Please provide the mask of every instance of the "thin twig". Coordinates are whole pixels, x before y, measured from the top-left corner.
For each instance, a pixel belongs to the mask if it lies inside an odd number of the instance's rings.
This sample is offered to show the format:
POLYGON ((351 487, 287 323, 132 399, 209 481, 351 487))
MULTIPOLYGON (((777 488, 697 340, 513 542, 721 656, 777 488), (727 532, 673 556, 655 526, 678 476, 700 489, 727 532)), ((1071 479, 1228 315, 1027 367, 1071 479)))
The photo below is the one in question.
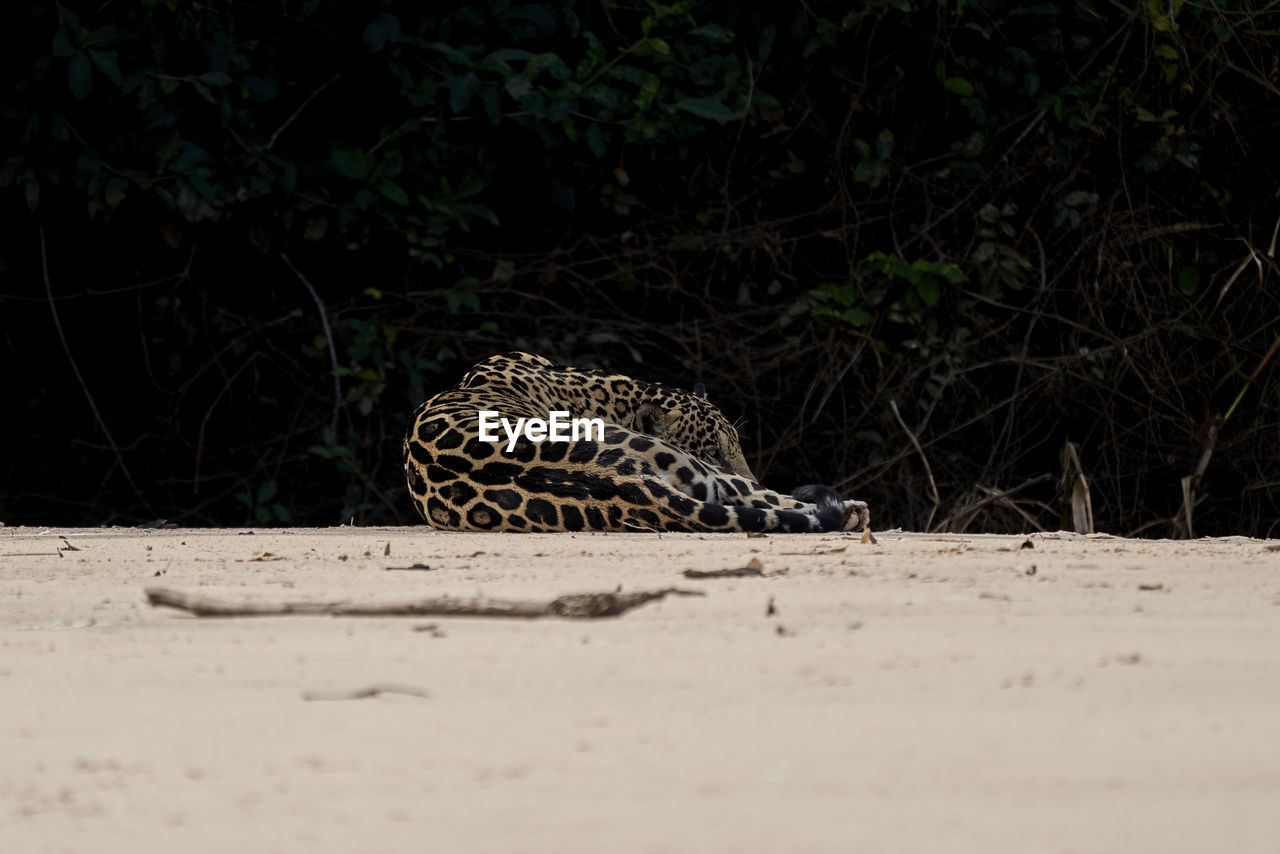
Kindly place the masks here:
POLYGON ((333 83, 343 76, 339 72, 310 94, 288 118, 278 127, 264 146, 263 151, 270 151, 283 131, 287 129, 298 117, 308 105, 333 83))
MULTIPOLYGON (((1042 474, 1029 478, 1017 486, 1007 490, 1002 490, 977 484, 977 488, 987 492, 987 496, 964 506, 952 513, 939 525, 940 529, 950 531, 952 523, 963 517, 968 516, 959 531, 966 529, 979 509, 991 503, 1006 503, 1010 497, 1028 487, 1052 479, 1052 474, 1042 474)), ((1037 529, 1042 529, 1041 525, 1023 514, 1037 529)), ((1010 503, 1006 505, 1018 512, 1022 512, 1010 503)))
POLYGON ((192 495, 199 495, 201 481, 201 467, 205 444, 206 429, 214 409, 223 397, 230 389, 232 384, 247 367, 260 355, 260 351, 255 351, 245 360, 235 372, 225 379, 223 387, 209 405, 201 419, 197 435, 197 443, 194 458, 194 466, 192 482, 192 495))
POLYGON ((729 193, 733 162, 736 156, 743 133, 748 121, 756 84, 756 75, 754 71, 754 64, 748 54, 747 59, 747 67, 748 91, 742 119, 738 127, 737 133, 726 164, 722 192, 725 211, 721 231, 722 238, 726 233, 729 227, 732 208, 729 199, 729 193))
MULTIPOLYGON (((977 480, 980 482, 987 479, 998 453, 1002 453, 1009 442, 1012 434, 1022 383, 1035 329, 1043 316, 1042 306, 1049 289, 1047 270, 1046 253, 1042 242, 1034 229, 1029 229, 1028 233, 1036 243, 1039 252, 1040 268, 1040 287, 1035 303, 1035 311, 1031 315, 1025 335, 1020 356, 1017 360, 1012 396, 1001 432, 991 447, 988 459, 977 480)), ((1004 456, 996 473, 997 478, 1003 473, 1004 467, 1004 456)))
POLYGON ((807 427, 815 423, 835 390, 839 387, 844 377, 850 369, 856 363, 866 346, 866 338, 858 340, 853 349, 853 353, 832 382, 828 384, 824 394, 814 409, 813 414, 802 426, 807 427))
POLYGON ((126 479, 149 513, 152 509, 136 483, 124 459, 121 451, 105 421, 69 347, 52 292, 51 281, 48 266, 45 233, 42 220, 38 224, 40 244, 41 270, 47 298, 55 328, 65 354, 96 421, 106 438, 126 479))
POLYGON ((900 413, 895 399, 890 398, 889 403, 891 409, 902 428, 909 438, 922 460, 928 478, 930 489, 930 494, 933 505, 924 529, 929 530, 934 515, 940 503, 940 498, 928 459, 921 444, 915 435, 907 426, 900 413))
POLYGON ((353 473, 365 486, 392 514, 397 523, 405 523, 405 518, 396 505, 378 486, 372 478, 362 470, 357 461, 353 458, 348 462, 353 473))
POLYGON ((1248 266, 1249 262, 1253 261, 1258 264, 1260 275, 1262 270, 1260 261, 1258 261, 1256 253, 1252 246, 1246 240, 1246 246, 1249 251, 1249 255, 1244 258, 1220 290, 1218 297, 1214 304, 1213 311, 1216 311, 1221 304, 1228 291, 1237 279, 1244 271, 1248 266))
POLYGON ((293 264, 285 252, 281 251, 280 256, 285 263, 307 289, 311 295, 318 309, 330 356, 335 390, 333 422, 333 426, 336 431, 339 414, 343 401, 341 389, 339 369, 334 339, 328 318, 326 308, 317 291, 308 280, 293 264))
POLYGON ((1228 60, 1224 60, 1223 64, 1228 68, 1240 74, 1271 92, 1273 95, 1280 95, 1280 88, 1265 78, 1228 60))

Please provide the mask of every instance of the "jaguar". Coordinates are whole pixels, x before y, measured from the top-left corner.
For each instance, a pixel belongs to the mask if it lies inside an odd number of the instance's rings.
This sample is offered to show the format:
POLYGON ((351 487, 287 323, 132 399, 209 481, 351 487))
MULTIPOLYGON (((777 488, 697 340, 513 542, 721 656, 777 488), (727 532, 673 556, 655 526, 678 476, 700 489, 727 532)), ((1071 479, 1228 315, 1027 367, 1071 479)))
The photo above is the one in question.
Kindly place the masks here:
POLYGON ((434 528, 449 530, 525 532, 622 531, 720 532, 820 532, 862 529, 870 520, 865 502, 845 500, 831 487, 812 483, 784 495, 761 486, 747 465, 736 429, 708 399, 701 383, 691 391, 601 371, 559 366, 540 356, 512 351, 476 363, 457 384, 424 401, 415 411, 402 448, 407 485, 419 515, 434 528), (604 431, 567 441, 532 441, 526 433, 511 440, 481 441, 481 411, 507 419, 546 419, 551 412, 569 412, 573 418, 600 419, 604 431))

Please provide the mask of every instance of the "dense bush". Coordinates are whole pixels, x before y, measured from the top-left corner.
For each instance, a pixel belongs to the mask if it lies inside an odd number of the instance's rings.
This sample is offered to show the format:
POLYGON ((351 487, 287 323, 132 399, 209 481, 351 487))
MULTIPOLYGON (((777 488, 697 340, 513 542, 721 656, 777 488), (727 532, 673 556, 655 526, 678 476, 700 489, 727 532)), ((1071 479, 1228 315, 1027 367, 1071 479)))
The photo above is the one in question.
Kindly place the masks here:
POLYGON ((687 385, 701 378, 728 414, 748 419, 747 457, 770 485, 825 480, 872 502, 879 525, 1002 531, 1063 524, 1060 479, 1080 460, 1100 530, 1157 534, 1273 532, 1280 460, 1272 355, 1280 334, 1275 261, 1280 103, 1273 37, 1280 15, 1257 3, 1025 4, 991 1, 834 3, 561 2, 206 4, 32 4, 4 61, 12 84, 0 98, 3 319, 12 403, 0 511, 7 522, 379 522, 409 517, 399 470, 399 438, 412 405, 481 357, 510 347, 687 385))

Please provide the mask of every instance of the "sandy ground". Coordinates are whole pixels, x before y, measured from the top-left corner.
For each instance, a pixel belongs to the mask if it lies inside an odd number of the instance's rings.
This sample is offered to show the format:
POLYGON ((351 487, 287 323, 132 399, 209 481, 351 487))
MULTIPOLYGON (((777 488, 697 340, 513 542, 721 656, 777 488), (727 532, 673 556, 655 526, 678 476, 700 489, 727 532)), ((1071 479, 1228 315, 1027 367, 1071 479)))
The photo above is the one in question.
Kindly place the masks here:
POLYGON ((1243 852, 1280 850, 1280 544, 1240 538, 1176 543, 1055 535, 1008 537, 881 534, 875 546, 850 535, 466 535, 415 529, 255 530, 53 530, 0 527, 0 852, 82 851, 805 852, 1243 852), (544 598, 581 591, 675 586, 705 590, 706 598, 671 598, 607 621, 286 616, 207 620, 146 605, 142 589, 152 585, 252 601, 416 599, 439 595, 544 598), (342 691, 389 683, 426 691, 347 700, 306 700, 307 691, 342 691), (757 557, 770 577, 687 581, 681 571, 735 568, 757 557), (386 570, 419 562, 430 570, 386 570))

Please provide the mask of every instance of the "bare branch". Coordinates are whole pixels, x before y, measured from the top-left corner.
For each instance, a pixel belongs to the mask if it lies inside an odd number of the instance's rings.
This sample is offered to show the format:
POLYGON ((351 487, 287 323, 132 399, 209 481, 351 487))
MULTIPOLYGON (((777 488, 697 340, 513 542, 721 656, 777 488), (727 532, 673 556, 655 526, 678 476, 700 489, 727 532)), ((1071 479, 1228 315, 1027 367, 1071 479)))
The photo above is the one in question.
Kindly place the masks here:
POLYGON ((344 601, 264 603, 235 601, 187 593, 165 588, 146 588, 148 603, 155 607, 168 607, 201 617, 222 617, 316 615, 373 617, 378 616, 459 616, 525 618, 555 617, 581 619, 618 616, 637 607, 669 596, 705 596, 703 592, 669 588, 653 591, 586 593, 565 595, 546 601, 510 600, 480 598, 456 599, 446 597, 386 603, 354 604, 344 601))

